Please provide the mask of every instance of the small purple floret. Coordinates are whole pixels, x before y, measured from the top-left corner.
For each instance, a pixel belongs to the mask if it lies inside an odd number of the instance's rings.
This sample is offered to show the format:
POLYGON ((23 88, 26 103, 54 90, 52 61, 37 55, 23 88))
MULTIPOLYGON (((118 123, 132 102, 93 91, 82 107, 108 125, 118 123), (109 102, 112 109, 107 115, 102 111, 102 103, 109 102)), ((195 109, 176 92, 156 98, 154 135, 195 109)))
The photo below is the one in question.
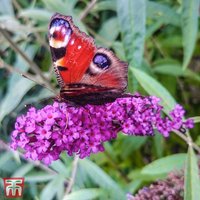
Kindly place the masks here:
POLYGON ((127 135, 146 136, 150 136, 154 135, 154 129, 157 129, 164 137, 168 137, 170 132, 174 130, 187 129, 193 128, 194 125, 193 120, 189 119, 185 121, 183 119, 185 112, 183 108, 178 104, 169 114, 170 117, 162 117, 162 107, 159 103, 159 98, 153 96, 147 97, 143 97, 138 94, 129 97, 116 99, 114 102, 101 105, 89 105, 76 107, 63 103, 54 102, 54 104, 46 106, 40 110, 36 110, 34 107, 30 108, 26 114, 18 117, 15 124, 15 129, 12 133, 11 140, 12 138, 11 146, 13 149, 22 148, 25 154, 25 157, 35 160, 42 160, 45 164, 49 164, 54 160, 59 159, 61 152, 66 151, 70 157, 74 154, 78 154, 80 158, 89 157, 91 153, 96 153, 104 151, 103 143, 117 137, 117 133, 120 131, 127 135))

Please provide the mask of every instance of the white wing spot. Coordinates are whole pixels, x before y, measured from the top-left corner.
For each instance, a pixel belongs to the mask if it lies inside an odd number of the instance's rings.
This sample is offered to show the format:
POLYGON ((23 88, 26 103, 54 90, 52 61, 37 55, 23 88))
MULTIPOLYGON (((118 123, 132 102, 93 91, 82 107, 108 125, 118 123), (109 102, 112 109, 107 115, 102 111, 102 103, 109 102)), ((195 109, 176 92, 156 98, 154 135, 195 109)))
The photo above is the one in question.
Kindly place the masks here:
POLYGON ((73 39, 70 44, 73 45, 75 41, 73 40, 75 39, 73 39))

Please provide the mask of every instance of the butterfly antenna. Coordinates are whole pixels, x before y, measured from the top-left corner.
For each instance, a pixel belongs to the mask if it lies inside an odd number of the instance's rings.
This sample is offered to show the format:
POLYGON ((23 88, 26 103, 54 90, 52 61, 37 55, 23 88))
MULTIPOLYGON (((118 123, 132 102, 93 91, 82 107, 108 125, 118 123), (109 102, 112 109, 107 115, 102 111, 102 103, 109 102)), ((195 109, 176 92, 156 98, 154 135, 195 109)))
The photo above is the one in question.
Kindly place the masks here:
POLYGON ((16 73, 25 78, 30 80, 43 87, 44 87, 56 95, 58 94, 51 88, 45 85, 47 84, 43 83, 42 83, 37 80, 35 80, 35 78, 31 75, 30 75, 27 73, 23 72, 18 69, 17 69, 6 63, 0 58, 0 68, 5 69, 10 72, 12 73, 16 73))
POLYGON ((34 82, 38 85, 39 85, 46 88, 47 89, 56 95, 58 94, 52 89, 47 86, 43 83, 38 82, 38 80, 35 80, 32 76, 31 78, 29 74, 27 77, 27 74, 21 73, 19 73, 21 76, 34 82))

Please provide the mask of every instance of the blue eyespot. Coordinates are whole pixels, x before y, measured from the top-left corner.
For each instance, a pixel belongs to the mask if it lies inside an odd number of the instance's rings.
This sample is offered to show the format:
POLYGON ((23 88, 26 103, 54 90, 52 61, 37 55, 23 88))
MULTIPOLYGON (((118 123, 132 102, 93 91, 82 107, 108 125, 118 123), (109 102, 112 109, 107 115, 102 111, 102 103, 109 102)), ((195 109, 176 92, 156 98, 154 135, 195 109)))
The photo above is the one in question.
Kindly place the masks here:
POLYGON ((54 19, 51 23, 50 27, 55 26, 56 27, 60 26, 64 26, 68 28, 70 27, 69 23, 65 20, 64 19, 60 19, 56 18, 57 19, 54 19))
POLYGON ((111 62, 107 55, 106 55, 102 53, 98 53, 94 56, 93 61, 93 63, 97 65, 97 67, 102 68, 100 69, 105 69, 109 68, 109 67, 111 64, 111 62))

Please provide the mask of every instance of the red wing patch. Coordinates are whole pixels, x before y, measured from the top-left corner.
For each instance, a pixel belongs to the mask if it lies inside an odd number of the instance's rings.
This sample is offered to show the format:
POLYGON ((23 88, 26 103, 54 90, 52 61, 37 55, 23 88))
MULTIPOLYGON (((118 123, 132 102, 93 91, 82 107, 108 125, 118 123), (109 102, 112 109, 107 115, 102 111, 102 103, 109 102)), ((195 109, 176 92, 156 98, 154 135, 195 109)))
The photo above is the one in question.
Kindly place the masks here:
POLYGON ((66 48, 66 53, 64 57, 56 61, 55 63, 57 67, 64 82, 65 83, 69 84, 70 83, 79 83, 82 78, 88 67, 89 66, 92 59, 94 57, 95 49, 94 45, 89 41, 88 40, 83 38, 80 34, 74 33, 72 33, 72 34, 66 48))

